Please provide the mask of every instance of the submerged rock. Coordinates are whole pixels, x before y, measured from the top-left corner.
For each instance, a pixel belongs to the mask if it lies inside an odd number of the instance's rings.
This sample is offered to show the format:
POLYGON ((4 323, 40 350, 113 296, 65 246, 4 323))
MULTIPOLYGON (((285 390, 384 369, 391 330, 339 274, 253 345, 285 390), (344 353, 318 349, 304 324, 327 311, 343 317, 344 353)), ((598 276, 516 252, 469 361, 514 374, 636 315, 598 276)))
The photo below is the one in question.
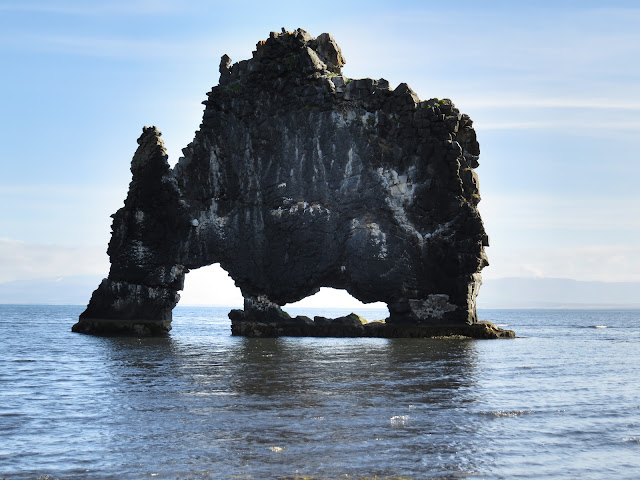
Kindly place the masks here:
POLYGON ((476 169, 480 150, 471 121, 448 100, 421 100, 405 83, 392 90, 386 80, 350 80, 340 73, 345 61, 340 48, 329 33, 315 38, 300 29, 293 32, 273 33, 258 45, 251 59, 232 64, 227 54, 221 58, 219 84, 208 93, 201 127, 174 168, 170 169, 158 129, 145 127, 131 166, 133 177, 124 207, 113 216, 113 233, 108 252, 112 263, 109 275, 95 292, 74 330, 90 333, 125 331, 128 324, 136 335, 142 328, 154 333, 170 330, 171 314, 187 271, 218 262, 230 275, 245 297, 244 310, 231 312, 233 334, 252 335, 264 325, 276 325, 268 334, 314 334, 312 330, 350 333, 375 332, 382 336, 434 336, 414 333, 453 327, 470 331, 488 330, 478 324, 475 301, 481 281, 480 272, 488 263, 483 248, 489 243, 477 207, 480 199, 476 169), (330 321, 302 317, 291 318, 280 306, 315 294, 322 286, 344 289, 363 302, 384 301, 391 312, 386 322, 367 327, 352 317, 330 321))

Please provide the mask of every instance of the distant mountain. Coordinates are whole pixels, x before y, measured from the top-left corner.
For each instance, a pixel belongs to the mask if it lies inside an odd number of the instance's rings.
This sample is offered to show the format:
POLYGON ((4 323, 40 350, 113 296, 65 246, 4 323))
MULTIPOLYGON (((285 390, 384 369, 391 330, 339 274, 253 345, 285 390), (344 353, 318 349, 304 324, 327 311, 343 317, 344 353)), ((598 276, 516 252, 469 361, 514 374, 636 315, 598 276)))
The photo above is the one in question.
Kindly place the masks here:
MULTIPOLYGON (((498 308, 640 308, 640 282, 591 282, 566 279, 537 278, 484 279, 478 298, 478 309, 498 308)), ((0 284, 0 303, 29 304, 54 304, 87 305, 93 291, 102 280, 101 276, 87 275, 37 279, 33 280, 9 282, 0 284)), ((333 296, 323 299, 324 305, 335 302, 338 307, 352 299, 344 292, 334 292, 333 296)), ((190 295, 187 304, 198 304, 198 291, 194 295, 190 295)), ((210 297, 206 295, 201 303, 206 304, 210 297)))
POLYGON ((490 279, 484 280, 478 298, 478 308, 640 308, 640 282, 614 282, 580 281, 569 279, 539 278, 505 278, 503 279, 490 279))

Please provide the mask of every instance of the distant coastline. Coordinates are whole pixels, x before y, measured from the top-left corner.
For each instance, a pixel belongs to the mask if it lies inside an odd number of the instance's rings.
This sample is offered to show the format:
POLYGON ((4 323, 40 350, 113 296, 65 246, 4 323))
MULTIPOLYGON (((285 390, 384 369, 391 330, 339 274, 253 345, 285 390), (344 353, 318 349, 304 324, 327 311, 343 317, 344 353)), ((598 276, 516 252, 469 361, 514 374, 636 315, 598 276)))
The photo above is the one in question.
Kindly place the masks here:
MULTIPOLYGON (((640 301, 637 293, 640 289, 640 282, 603 282, 545 278, 505 278, 501 279, 484 279, 478 298, 478 309, 640 309, 640 301)), ((101 277, 96 275, 56 277, 0 283, 0 304, 82 305, 86 304, 94 288, 101 281, 101 277)), ((231 302, 229 298, 220 298, 218 302, 213 291, 211 303, 199 302, 180 303, 178 307, 189 306, 237 307, 236 302, 231 302), (220 301, 229 303, 223 306, 220 301)), ((343 296, 331 308, 380 309, 377 305, 354 306, 343 302, 343 296)), ((315 305, 303 306, 301 308, 315 308, 315 305)))

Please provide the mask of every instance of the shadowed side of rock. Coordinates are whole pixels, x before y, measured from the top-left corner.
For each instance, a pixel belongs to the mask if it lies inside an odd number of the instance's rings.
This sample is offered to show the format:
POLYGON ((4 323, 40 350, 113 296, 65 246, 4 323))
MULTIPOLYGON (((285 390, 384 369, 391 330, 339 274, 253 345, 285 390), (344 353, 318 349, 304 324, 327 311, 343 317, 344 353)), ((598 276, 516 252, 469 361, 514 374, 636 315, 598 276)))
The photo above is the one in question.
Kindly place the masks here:
POLYGON ((138 141, 139 146, 132 160, 131 170, 133 175, 125 205, 113 215, 112 236, 108 249, 111 265, 109 275, 94 292, 87 308, 80 316, 78 323, 73 326, 73 331, 82 333, 107 334, 159 335, 171 330, 172 310, 180 299, 178 292, 184 285, 185 266, 175 263, 184 238, 190 227, 188 214, 180 200, 179 190, 168 165, 166 152, 158 130, 154 127, 145 127, 138 141))

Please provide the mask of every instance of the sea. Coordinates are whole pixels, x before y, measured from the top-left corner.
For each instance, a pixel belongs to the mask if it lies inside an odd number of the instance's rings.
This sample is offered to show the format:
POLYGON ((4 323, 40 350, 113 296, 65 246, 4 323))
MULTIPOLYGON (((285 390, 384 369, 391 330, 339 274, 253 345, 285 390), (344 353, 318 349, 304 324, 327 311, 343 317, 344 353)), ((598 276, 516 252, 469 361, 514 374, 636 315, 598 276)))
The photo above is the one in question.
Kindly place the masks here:
MULTIPOLYGON (((243 338, 230 336, 229 308, 179 306, 174 310, 173 331, 164 338, 98 337, 70 332, 83 306, 0 305, 0 479, 307 479, 640 479, 640 310, 481 310, 480 318, 517 331, 516 340, 328 338, 243 338)), ((306 309, 293 314, 336 316, 350 311, 306 309)), ((384 318, 385 311, 356 311, 369 319, 384 318)))

